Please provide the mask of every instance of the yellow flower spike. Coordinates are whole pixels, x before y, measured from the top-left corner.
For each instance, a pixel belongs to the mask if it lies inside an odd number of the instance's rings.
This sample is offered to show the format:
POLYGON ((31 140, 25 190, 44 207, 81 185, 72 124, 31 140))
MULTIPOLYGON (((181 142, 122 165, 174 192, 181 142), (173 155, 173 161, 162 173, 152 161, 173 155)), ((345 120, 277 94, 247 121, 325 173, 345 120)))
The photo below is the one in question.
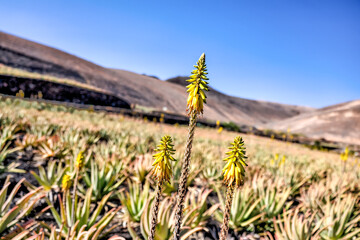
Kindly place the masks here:
POLYGON ((271 158, 270 161, 270 165, 273 165, 271 166, 275 165, 275 161, 274 158, 271 158))
POLYGON ((346 162, 348 160, 349 154, 349 149, 350 148, 346 147, 343 153, 340 154, 340 157, 342 161, 346 162))
POLYGON ((77 170, 83 169, 82 168, 84 165, 84 151, 80 151, 77 156, 75 163, 75 166, 77 170))
POLYGON ((247 158, 243 139, 240 137, 236 137, 234 141, 229 148, 231 151, 227 152, 228 157, 223 160, 227 162, 225 166, 222 171, 224 175, 224 181, 228 186, 232 186, 234 182, 236 186, 240 186, 243 182, 245 174, 245 166, 247 166, 245 159, 247 158))
POLYGON ((285 164, 286 157, 287 156, 283 155, 279 163, 279 167, 284 164, 285 164))
POLYGON ((169 182, 172 174, 171 164, 170 161, 175 161, 175 160, 172 155, 174 155, 175 151, 173 148, 172 139, 171 137, 166 135, 167 136, 162 137, 160 143, 155 150, 157 153, 153 155, 155 161, 152 165, 153 167, 151 171, 151 174, 160 182, 169 182))
POLYGON ((216 122, 216 126, 219 127, 220 127, 220 121, 218 119, 216 122))
POLYGON ((197 63, 197 65, 193 65, 196 69, 191 72, 192 74, 189 80, 186 80, 191 83, 187 86, 187 91, 189 94, 187 101, 187 110, 188 114, 192 113, 194 111, 198 114, 203 112, 203 106, 205 102, 206 104, 206 96, 205 91, 209 91, 207 84, 208 85, 207 79, 208 80, 210 80, 206 77, 207 73, 206 70, 207 72, 205 61, 205 54, 203 53, 200 57, 197 63))
POLYGON ((65 174, 62 179, 62 189, 64 192, 70 189, 72 183, 71 176, 67 174, 65 174))
POLYGON ((223 127, 219 127, 218 129, 218 133, 221 133, 223 131, 223 127))

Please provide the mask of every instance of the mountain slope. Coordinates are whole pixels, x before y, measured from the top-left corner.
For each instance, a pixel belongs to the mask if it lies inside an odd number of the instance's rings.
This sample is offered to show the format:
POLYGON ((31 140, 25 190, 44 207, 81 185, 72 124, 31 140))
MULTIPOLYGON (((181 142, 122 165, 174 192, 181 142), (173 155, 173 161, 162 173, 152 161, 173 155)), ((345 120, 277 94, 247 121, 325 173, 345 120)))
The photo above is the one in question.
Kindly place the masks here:
MULTIPOLYGON (((131 103, 159 110, 166 108, 169 112, 181 114, 185 114, 186 96, 186 92, 184 88, 178 84, 168 81, 164 81, 151 77, 138 74, 123 70, 108 69, 59 50, 1 32, 0 33, 0 64, 29 71, 53 76, 57 77, 70 79, 102 89, 126 100, 131 103)), ((213 120, 228 121, 232 121, 239 124, 244 124, 258 126, 268 122, 275 121, 294 116, 304 112, 307 112, 312 109, 302 107, 259 101, 250 100, 228 96, 214 90, 209 93, 208 105, 206 106, 204 117, 213 120)), ((211 81, 216 81, 216 79, 211 79, 211 81)))
MULTIPOLYGON (((218 91, 210 87, 207 94, 208 98, 206 106, 212 111, 207 113, 207 116, 212 119, 218 119, 224 121, 232 121, 236 123, 243 123, 249 125, 261 126, 270 121, 276 121, 288 118, 306 112, 313 111, 312 108, 282 104, 262 101, 244 99, 242 98, 229 96, 218 91)), ((184 87, 188 84, 186 81, 189 77, 177 77, 166 80, 168 81, 184 87)))
POLYGON ((293 132, 301 133, 313 138, 324 138, 333 141, 360 145, 360 100, 356 100, 327 107, 310 112, 301 114, 301 115, 280 121, 268 124, 267 127, 284 131, 288 128, 293 132))

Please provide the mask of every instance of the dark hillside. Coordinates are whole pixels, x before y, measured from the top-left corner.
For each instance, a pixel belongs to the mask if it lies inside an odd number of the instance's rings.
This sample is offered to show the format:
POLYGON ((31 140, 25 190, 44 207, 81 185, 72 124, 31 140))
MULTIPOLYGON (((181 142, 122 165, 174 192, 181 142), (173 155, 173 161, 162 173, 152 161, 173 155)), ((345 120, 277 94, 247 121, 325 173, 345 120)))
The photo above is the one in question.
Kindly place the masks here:
MULTIPOLYGON (((179 78, 174 84, 172 80, 164 81, 151 77, 123 70, 108 69, 59 50, 1 32, 0 33, 0 64, 30 72, 34 72, 61 78, 71 79, 77 82, 103 90, 130 103, 156 110, 165 110, 172 113, 185 114, 186 96, 186 92, 183 86, 178 85, 179 81, 183 81, 184 78, 179 78)), ((209 93, 208 105, 206 107, 204 117, 208 119, 229 122, 231 121, 241 125, 245 124, 248 125, 260 126, 266 123, 276 121, 295 116, 301 113, 311 111, 309 108, 259 101, 250 100, 228 96, 212 89, 209 93)), ((211 79, 211 81, 216 81, 216 79, 211 79)))

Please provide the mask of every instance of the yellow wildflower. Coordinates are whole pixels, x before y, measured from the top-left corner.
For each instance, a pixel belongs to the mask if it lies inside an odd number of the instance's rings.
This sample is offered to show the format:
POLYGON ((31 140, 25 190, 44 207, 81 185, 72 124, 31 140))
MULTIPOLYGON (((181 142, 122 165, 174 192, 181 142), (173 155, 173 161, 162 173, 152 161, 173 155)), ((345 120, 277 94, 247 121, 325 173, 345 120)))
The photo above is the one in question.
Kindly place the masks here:
POLYGON ((153 156, 155 160, 153 164, 152 163, 153 169, 152 167, 151 173, 157 180, 161 182, 166 181, 164 182, 169 182, 172 174, 172 171, 170 161, 175 161, 175 160, 172 155, 176 152, 173 148, 172 140, 170 136, 165 136, 161 139, 160 143, 155 150, 157 153, 153 155, 153 156))
POLYGON ((210 80, 206 77, 207 73, 206 70, 207 72, 205 61, 205 54, 203 53, 199 59, 196 66, 195 64, 194 66, 196 69, 192 71, 192 75, 191 75, 189 80, 186 80, 191 83, 187 86, 188 90, 187 91, 189 94, 187 101, 187 110, 188 114, 192 113, 194 111, 198 114, 203 112, 203 106, 205 102, 206 104, 206 96, 204 91, 208 91, 208 84, 207 80, 210 80))
POLYGON ((229 186, 230 186, 235 182, 236 185, 239 186, 243 183, 243 179, 245 175, 245 168, 243 167, 247 166, 245 159, 248 158, 244 155, 246 154, 243 139, 240 137, 236 137, 233 143, 230 144, 233 146, 228 148, 232 151, 225 153, 229 156, 223 160, 228 162, 227 163, 223 169, 224 179, 225 183, 229 186))
POLYGON ((279 166, 280 166, 284 164, 285 164, 286 157, 287 156, 283 155, 281 161, 280 159, 279 166))
POLYGON ((75 166, 77 170, 80 170, 84 165, 84 151, 80 151, 77 156, 75 163, 75 166))
POLYGON ((341 153, 340 157, 342 161, 346 162, 348 160, 349 154, 349 149, 347 146, 344 151, 344 152, 341 153))
POLYGON ((72 182, 71 180, 71 176, 67 174, 65 174, 62 179, 62 190, 65 191, 69 190, 71 186, 72 182))
POLYGON ((218 133, 221 133, 223 131, 223 127, 219 127, 218 129, 218 133))

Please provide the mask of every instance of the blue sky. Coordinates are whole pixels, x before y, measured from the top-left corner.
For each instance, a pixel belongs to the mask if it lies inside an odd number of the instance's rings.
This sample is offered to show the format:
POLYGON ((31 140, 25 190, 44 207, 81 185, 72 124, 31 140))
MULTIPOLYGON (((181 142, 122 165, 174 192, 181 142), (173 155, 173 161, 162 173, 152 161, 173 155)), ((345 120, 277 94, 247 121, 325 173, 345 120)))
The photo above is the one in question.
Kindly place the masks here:
POLYGON ((206 52, 210 80, 212 86, 225 93, 240 97, 316 107, 320 107, 360 98, 360 0, 346 0, 342 1, 322 0, 280 1, 276 0, 250 1, 143 1, 108 0, 104 1, 36 0, 0 0, 0 30, 55 47, 107 67, 118 68, 157 76, 164 79, 180 75, 189 75, 193 65, 202 52, 206 52))

